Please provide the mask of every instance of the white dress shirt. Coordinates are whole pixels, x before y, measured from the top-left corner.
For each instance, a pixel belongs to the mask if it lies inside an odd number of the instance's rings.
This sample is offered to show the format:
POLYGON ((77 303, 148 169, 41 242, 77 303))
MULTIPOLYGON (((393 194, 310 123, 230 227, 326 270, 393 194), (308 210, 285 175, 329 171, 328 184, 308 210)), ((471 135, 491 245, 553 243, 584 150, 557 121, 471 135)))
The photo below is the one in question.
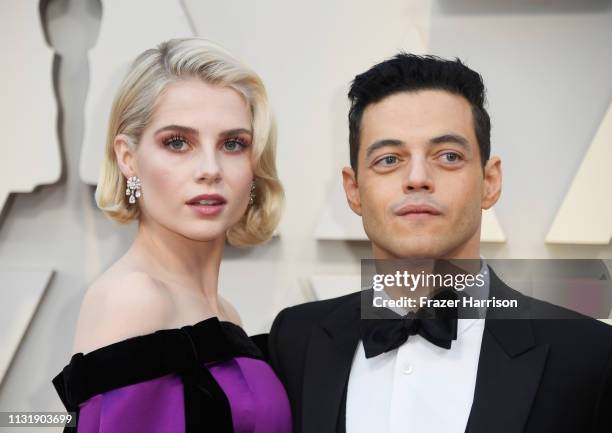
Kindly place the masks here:
MULTIPOLYGON (((368 359, 365 355, 363 344, 360 340, 352 362, 348 384, 346 406, 346 433, 398 432, 439 433, 464 433, 472 404, 484 326, 484 315, 474 319, 459 319, 457 326, 457 339, 453 341, 450 349, 441 348, 429 342, 419 335, 411 335, 406 342, 396 349, 368 359)), ((485 277, 483 291, 489 292, 489 275, 487 267, 483 259, 480 272, 485 277)))

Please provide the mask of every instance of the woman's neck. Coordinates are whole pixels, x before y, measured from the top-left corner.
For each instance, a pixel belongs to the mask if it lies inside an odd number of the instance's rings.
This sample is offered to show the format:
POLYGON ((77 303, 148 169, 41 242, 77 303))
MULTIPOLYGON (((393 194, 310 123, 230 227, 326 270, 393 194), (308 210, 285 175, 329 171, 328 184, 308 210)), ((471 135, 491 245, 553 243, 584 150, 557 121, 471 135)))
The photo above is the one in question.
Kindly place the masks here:
POLYGON ((128 252, 131 262, 141 270, 170 286, 186 290, 201 292, 213 308, 218 306, 218 279, 221 260, 225 243, 225 238, 221 237, 208 241, 198 241, 190 239, 163 226, 149 220, 140 222, 136 237, 128 252))

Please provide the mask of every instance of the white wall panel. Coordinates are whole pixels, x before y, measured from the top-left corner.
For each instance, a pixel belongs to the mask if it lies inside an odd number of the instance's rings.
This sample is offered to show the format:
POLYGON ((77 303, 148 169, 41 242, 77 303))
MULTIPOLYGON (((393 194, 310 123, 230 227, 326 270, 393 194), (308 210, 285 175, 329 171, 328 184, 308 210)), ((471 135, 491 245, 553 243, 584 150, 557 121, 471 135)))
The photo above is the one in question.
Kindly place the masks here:
POLYGON ((56 129, 57 115, 57 102, 54 94, 52 73, 54 52, 46 43, 41 26, 37 0, 0 0, 0 17, 2 21, 0 28, 0 52, 4 58, 0 70, 0 93, 2 97, 0 107, 0 128, 2 135, 0 142, 0 210, 1 211, 10 192, 31 192, 37 185, 55 183, 61 175, 61 156, 56 129))
POLYGON ((0 270, 0 385, 33 317, 54 271, 25 268, 10 268, 3 265, 0 270))
POLYGON ((584 244, 593 244, 608 245, 612 237, 612 171, 611 167, 612 161, 612 105, 611 103, 602 121, 556 216, 552 226, 546 238, 546 242, 551 243, 584 244))
POLYGON ((90 70, 90 86, 85 109, 85 133, 80 164, 80 177, 86 183, 92 185, 97 184, 105 143, 108 121, 113 98, 121 81, 135 57, 146 49, 151 48, 169 38, 194 36, 190 22, 179 0, 132 0, 128 1, 114 0, 104 0, 100 30, 95 47, 89 52, 90 70))

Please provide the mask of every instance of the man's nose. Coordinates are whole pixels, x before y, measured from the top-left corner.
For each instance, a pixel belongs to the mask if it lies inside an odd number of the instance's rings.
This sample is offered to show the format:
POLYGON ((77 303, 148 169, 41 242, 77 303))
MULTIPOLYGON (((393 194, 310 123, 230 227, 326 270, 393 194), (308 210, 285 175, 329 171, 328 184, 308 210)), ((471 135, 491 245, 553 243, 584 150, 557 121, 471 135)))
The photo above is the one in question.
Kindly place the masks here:
POLYGON ((405 190, 410 191, 415 191, 424 190, 429 192, 433 191, 433 178, 432 180, 430 169, 425 158, 423 157, 413 157, 407 165, 406 168, 407 171, 405 177, 405 190))

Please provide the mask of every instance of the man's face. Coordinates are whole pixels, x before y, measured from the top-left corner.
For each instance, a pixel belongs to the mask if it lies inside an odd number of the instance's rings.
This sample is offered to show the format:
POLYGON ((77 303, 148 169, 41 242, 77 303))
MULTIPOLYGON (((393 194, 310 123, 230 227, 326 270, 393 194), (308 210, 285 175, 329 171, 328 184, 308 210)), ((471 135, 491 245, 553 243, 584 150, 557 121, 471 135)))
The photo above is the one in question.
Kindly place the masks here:
POLYGON ((362 216, 364 228, 372 243, 375 258, 478 258, 479 252, 481 210, 491 207, 498 199, 501 188, 501 164, 498 158, 490 158, 483 174, 478 143, 475 134, 471 106, 465 98, 442 90, 422 90, 394 94, 366 107, 362 115, 357 178, 350 167, 343 168, 343 179, 348 201, 353 211, 362 216))

